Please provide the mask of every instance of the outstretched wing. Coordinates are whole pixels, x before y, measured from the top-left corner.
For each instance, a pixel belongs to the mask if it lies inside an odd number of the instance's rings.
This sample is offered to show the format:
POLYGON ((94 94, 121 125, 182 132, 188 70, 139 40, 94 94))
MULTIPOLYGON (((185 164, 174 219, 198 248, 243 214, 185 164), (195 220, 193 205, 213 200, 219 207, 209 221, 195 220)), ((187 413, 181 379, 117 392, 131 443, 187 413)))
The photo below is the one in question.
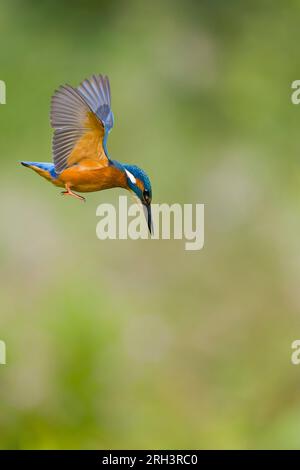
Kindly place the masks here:
POLYGON ((107 136, 113 125, 113 115, 110 106, 111 101, 110 92, 110 88, 108 78, 99 75, 83 81, 77 89, 68 85, 62 86, 57 90, 52 98, 51 107, 51 124, 54 129, 53 144, 52 142, 53 159, 56 172, 60 173, 66 168, 78 163, 83 160, 90 160, 94 161, 96 166, 108 166, 109 160, 106 144, 107 136))

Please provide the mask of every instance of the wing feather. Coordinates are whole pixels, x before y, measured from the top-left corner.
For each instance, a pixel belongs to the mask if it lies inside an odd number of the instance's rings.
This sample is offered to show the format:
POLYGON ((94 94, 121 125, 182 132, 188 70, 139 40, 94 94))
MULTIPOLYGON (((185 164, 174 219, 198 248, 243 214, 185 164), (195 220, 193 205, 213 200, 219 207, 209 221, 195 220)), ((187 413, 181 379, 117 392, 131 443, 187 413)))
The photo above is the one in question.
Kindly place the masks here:
POLYGON ((66 168, 85 159, 94 160, 103 166, 107 166, 109 162, 106 147, 106 143, 103 142, 104 137, 106 142, 107 135, 113 125, 113 115, 110 106, 111 102, 109 80, 101 75, 97 76, 94 75, 89 79, 84 80, 77 89, 69 85, 61 86, 54 94, 51 101, 51 113, 50 115, 51 125, 54 129, 52 148, 55 170, 58 174, 66 168))

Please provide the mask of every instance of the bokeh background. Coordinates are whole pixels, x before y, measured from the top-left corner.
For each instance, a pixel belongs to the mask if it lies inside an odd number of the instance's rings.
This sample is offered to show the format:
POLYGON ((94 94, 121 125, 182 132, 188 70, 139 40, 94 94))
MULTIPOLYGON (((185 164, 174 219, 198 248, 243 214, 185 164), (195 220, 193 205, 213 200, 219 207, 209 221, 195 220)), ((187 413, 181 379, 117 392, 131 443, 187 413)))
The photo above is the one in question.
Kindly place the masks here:
POLYGON ((300 10, 299 1, 200 1, 76 0, 72 2, 47 0, 41 2, 14 0, 0 3, 0 78, 7 84, 7 104, 0 106, 0 192, 1 218, 0 241, 0 339, 7 341, 7 365, 0 367, 0 447, 4 449, 199 448, 300 448, 300 366, 291 365, 292 341, 300 338, 300 140, 300 107, 291 103, 291 82, 300 78, 299 26, 300 10), (108 143, 112 157, 144 167, 152 178, 154 202, 205 203, 205 248, 199 252, 184 251, 184 241, 101 241, 96 238, 96 206, 103 201, 116 203, 123 190, 89 194, 85 206, 74 199, 62 199, 59 190, 18 164, 18 160, 51 161, 50 99, 54 89, 65 82, 74 85, 94 73, 104 73, 110 76, 115 126, 108 143))

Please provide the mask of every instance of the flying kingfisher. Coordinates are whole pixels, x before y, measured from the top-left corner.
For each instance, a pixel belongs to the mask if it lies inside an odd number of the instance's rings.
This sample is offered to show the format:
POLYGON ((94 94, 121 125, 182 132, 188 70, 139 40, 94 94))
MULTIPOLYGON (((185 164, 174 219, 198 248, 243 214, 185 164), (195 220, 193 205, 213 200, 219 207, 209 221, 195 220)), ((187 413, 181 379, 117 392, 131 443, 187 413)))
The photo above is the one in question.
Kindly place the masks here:
POLYGON ((107 149, 107 139, 114 123, 114 117, 111 108, 111 97, 109 80, 107 76, 99 75, 93 75, 90 79, 86 79, 76 88, 69 85, 60 86, 55 92, 52 98, 50 118, 54 131, 52 145, 53 163, 21 161, 21 164, 32 169, 56 186, 64 188, 63 195, 72 196, 85 202, 85 198, 73 191, 84 193, 98 191, 116 187, 120 187, 134 192, 143 205, 145 212, 150 233, 152 225, 151 212, 152 189, 149 177, 142 169, 134 165, 124 164, 110 158, 107 149))

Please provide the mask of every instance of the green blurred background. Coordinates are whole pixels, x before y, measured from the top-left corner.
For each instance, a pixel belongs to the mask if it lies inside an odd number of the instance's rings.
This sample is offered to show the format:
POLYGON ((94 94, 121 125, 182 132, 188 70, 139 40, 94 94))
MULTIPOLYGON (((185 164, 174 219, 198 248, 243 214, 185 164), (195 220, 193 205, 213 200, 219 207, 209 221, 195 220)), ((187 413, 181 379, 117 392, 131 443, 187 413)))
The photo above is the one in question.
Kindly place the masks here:
POLYGON ((140 1, 11 1, 0 4, 0 77, 7 85, 7 105, 0 106, 1 210, 0 251, 0 339, 7 341, 7 365, 0 367, 0 447, 4 449, 135 448, 300 448, 300 367, 291 365, 291 341, 300 338, 300 221, 299 106, 291 105, 291 82, 300 78, 299 1, 140 1), (96 238, 96 206, 102 202, 116 203, 123 190, 89 194, 85 206, 74 199, 62 199, 59 190, 16 163, 21 160, 51 161, 51 131, 49 123, 49 106, 52 93, 63 82, 75 85, 95 72, 110 75, 115 126, 109 140, 109 151, 115 159, 143 166, 152 178, 154 202, 205 203, 205 247, 201 252, 185 252, 183 241, 101 241, 96 238))

